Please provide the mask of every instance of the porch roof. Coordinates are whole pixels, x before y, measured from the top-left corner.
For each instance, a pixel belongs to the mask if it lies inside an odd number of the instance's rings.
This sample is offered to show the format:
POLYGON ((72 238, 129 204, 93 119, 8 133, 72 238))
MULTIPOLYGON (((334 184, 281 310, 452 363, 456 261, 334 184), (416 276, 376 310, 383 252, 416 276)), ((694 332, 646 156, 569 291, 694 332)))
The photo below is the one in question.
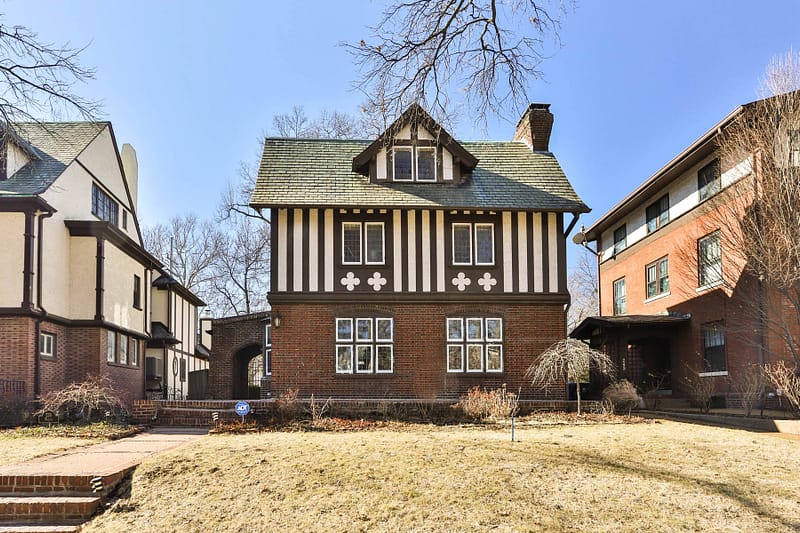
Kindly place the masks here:
POLYGON ((650 327, 669 327, 678 325, 690 321, 691 315, 622 315, 620 316, 591 316, 586 318, 570 333, 570 337, 578 339, 587 339, 591 338, 593 331, 597 328, 617 329, 641 326, 650 327))

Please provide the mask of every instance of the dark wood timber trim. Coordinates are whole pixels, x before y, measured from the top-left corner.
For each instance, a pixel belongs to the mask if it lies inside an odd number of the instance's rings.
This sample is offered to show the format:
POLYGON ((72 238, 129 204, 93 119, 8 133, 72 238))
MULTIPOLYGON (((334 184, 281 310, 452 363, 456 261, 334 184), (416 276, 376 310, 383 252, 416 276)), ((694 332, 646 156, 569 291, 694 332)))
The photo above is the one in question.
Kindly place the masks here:
POLYGON ((32 196, 30 197, 0 198, 0 212, 22 212, 39 210, 48 212, 55 213, 56 209, 51 206, 44 200, 37 196, 32 196))
POLYGON ((44 322, 48 322, 68 327, 100 327, 111 330, 143 340, 149 339, 151 335, 139 331, 131 330, 103 320, 81 320, 69 319, 56 315, 32 309, 14 308, 0 308, 0 317, 21 317, 38 318, 44 322))
POLYGON ((402 293, 385 293, 381 291, 373 294, 348 292, 335 294, 327 293, 269 293, 268 299, 272 305, 296 303, 307 304, 313 303, 326 304, 334 303, 341 304, 378 304, 387 305, 420 303, 421 304, 450 304, 454 303, 467 304, 495 305, 518 304, 565 304, 569 302, 570 297, 568 292, 541 294, 516 294, 508 293, 500 295, 490 295, 474 293, 402 293))
POLYGON ((23 289, 22 302, 21 307, 29 309, 33 307, 32 299, 33 281, 33 269, 34 231, 34 214, 31 210, 24 213, 25 218, 24 231, 24 255, 23 278, 23 289))
POLYGON ((146 251, 123 232, 114 225, 106 221, 96 220, 92 221, 82 220, 66 220, 65 223, 69 231, 71 236, 91 236, 101 238, 110 242, 138 261, 143 265, 150 268, 162 268, 163 266, 159 260, 146 251))
POLYGON ((104 275, 104 251, 105 253, 104 246, 105 240, 100 236, 96 236, 96 286, 95 290, 96 294, 96 300, 95 304, 96 308, 95 313, 95 320, 100 321, 104 320, 103 309, 104 275))

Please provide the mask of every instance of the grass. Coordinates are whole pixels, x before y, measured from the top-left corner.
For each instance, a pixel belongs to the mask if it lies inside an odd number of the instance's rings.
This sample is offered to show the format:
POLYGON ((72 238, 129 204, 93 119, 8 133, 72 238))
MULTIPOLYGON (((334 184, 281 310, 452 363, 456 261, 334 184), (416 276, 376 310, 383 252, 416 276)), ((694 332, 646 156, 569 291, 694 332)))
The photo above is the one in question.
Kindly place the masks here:
POLYGON ((123 437, 140 430, 135 426, 120 426, 101 422, 87 425, 68 425, 34 426, 0 430, 0 466, 22 462, 40 456, 63 451, 68 449, 100 442, 105 440, 123 437))
POLYGON ((628 531, 714 530, 719 531, 779 531, 800 529, 800 486, 797 482, 800 443, 771 435, 669 422, 641 424, 523 426, 517 429, 518 442, 511 442, 508 431, 499 428, 411 426, 400 429, 354 432, 277 432, 236 435, 211 435, 191 446, 146 461, 134 473, 131 493, 85 527, 85 531, 375 531, 527 531, 531 530, 628 531))

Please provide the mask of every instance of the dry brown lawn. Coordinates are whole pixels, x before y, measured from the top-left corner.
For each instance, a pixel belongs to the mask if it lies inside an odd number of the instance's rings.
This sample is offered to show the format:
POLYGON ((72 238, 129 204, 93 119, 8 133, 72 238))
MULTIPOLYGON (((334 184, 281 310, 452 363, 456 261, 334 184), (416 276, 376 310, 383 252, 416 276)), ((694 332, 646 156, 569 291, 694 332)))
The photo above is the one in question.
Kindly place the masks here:
POLYGON ((411 426, 403 430, 348 432, 277 432, 242 435, 210 435, 188 447, 146 461, 135 472, 129 499, 120 499, 110 511, 92 521, 84 531, 485 531, 577 530, 582 531, 787 531, 800 529, 800 442, 769 435, 671 422, 620 425, 525 427, 517 430, 518 442, 511 442, 507 431, 497 428, 411 426))

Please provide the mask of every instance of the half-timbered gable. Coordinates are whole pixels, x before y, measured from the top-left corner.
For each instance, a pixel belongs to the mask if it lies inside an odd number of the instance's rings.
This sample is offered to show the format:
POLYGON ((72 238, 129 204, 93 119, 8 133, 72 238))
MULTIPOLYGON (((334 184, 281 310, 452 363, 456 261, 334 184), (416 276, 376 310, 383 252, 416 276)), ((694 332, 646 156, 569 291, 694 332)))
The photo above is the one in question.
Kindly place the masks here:
POLYGON ((332 374, 386 374, 381 385, 389 396, 456 394, 468 383, 442 384, 445 375, 459 370, 482 375, 494 372, 516 384, 531 361, 516 356, 517 349, 536 351, 515 341, 521 332, 501 325, 513 304, 536 314, 533 306, 542 305, 542 316, 556 313, 556 320, 545 319, 550 341, 564 336, 563 309, 567 301, 565 232, 587 208, 574 192, 558 162, 542 140, 552 122, 533 120, 531 115, 550 114, 546 104, 530 107, 517 130, 529 139, 502 142, 458 142, 418 106, 412 106, 375 141, 267 138, 252 206, 271 209, 272 257, 270 300, 275 315, 298 313, 310 321, 322 320, 316 339, 330 336, 328 345, 297 347, 282 343, 279 327, 273 334, 273 388, 281 392, 281 368, 293 376, 284 383, 315 393, 378 396, 377 384, 310 381, 298 378, 296 363, 332 374), (401 337, 407 334, 426 344, 424 356, 431 370, 423 376, 405 374, 409 361, 424 354, 410 354, 401 337), (417 304, 439 316, 416 333, 408 330, 403 316, 417 304), (465 337, 445 340, 445 328, 461 319, 465 337), (391 340, 380 341, 370 331, 388 327, 391 318, 391 340), (505 331, 506 356, 500 355, 503 343, 488 336, 489 331, 505 331), (450 349, 466 358, 461 366, 445 361, 450 349), (288 354, 299 352, 312 360, 289 363, 288 354), (480 363, 469 364, 469 354, 481 351, 480 363))

